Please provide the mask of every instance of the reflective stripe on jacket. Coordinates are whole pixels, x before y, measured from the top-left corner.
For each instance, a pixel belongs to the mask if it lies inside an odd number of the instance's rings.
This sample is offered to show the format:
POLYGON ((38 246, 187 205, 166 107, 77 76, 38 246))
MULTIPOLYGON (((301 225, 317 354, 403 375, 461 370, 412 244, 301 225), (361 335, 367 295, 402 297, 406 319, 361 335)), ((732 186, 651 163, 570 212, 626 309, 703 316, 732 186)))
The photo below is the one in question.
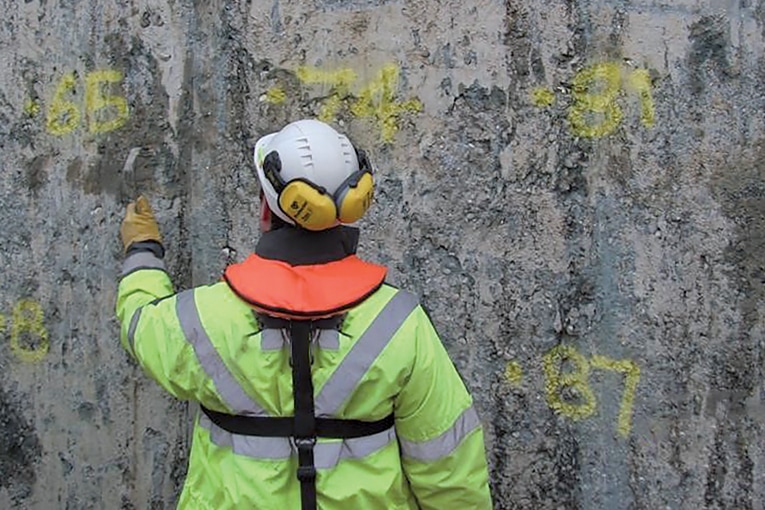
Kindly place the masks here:
MULTIPOLYGON (((320 439, 315 449, 319 509, 327 510, 366 509, 491 509, 482 429, 470 397, 426 314, 411 294, 384 285, 347 313, 340 331, 324 331, 316 341, 312 368, 317 416, 373 421, 395 413, 395 428, 372 436, 343 440, 320 439)), ((117 308, 123 346, 155 381, 177 398, 194 401, 219 412, 257 416, 291 416, 293 412, 292 379, 286 337, 281 330, 262 329, 253 309, 239 298, 224 281, 175 294, 161 260, 144 251, 127 257, 118 291, 117 308)), ((294 446, 288 438, 250 437, 234 435, 214 425, 204 414, 197 414, 186 481, 177 507, 184 509, 300 509, 299 483, 295 475, 297 463, 294 446)))

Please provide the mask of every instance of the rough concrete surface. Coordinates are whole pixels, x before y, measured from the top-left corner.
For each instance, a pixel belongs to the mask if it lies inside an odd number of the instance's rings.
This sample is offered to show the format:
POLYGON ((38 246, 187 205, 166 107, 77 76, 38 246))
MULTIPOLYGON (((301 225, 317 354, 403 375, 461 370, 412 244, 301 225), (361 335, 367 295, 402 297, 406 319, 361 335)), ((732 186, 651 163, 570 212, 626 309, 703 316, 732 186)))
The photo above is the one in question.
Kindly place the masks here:
POLYGON ((167 263, 179 289, 216 280, 227 263, 247 256, 257 238, 257 183, 250 160, 254 140, 292 120, 317 115, 350 134, 357 145, 368 149, 378 169, 376 203, 363 223, 362 256, 389 265, 391 282, 419 293, 473 394, 486 430, 493 492, 497 509, 765 509, 765 385, 763 381, 765 250, 764 2, 760 0, 472 0, 331 0, 208 2, 165 0, 3 0, 0 33, 0 262, 5 268, 0 284, 0 509, 173 509, 186 470, 190 406, 170 400, 134 366, 119 345, 114 301, 121 256, 118 228, 127 199, 143 191, 155 206, 168 249, 167 263))

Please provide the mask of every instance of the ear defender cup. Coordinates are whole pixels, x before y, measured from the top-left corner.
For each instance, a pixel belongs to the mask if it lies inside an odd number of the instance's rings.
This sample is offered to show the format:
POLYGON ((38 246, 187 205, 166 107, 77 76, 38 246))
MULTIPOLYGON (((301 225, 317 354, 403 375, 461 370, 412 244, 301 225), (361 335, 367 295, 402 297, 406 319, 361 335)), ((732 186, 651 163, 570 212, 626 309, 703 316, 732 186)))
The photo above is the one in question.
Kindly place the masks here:
POLYGON ((282 211, 302 227, 308 230, 317 231, 330 228, 337 218, 337 207, 326 191, 303 179, 296 179, 288 183, 279 195, 279 205, 282 211))
POLYGON ((334 201, 338 210, 337 219, 343 223, 353 223, 357 221, 362 217, 372 204, 374 188, 374 181, 371 163, 363 150, 355 149, 359 166, 359 170, 344 181, 334 194, 334 201))
POLYGON ((359 170, 347 178, 340 186, 333 196, 329 195, 325 189, 305 179, 299 178, 285 183, 281 176, 281 162, 278 152, 272 151, 267 154, 262 163, 263 173, 278 195, 278 205, 282 212, 293 220, 298 225, 308 230, 315 231, 328 229, 338 220, 342 223, 352 223, 358 221, 372 204, 374 187, 374 182, 371 165, 364 151, 356 150, 359 166, 359 170))
POLYGON ((262 166, 264 174, 278 195, 278 205, 282 212, 293 220, 298 225, 306 229, 315 231, 330 228, 334 223, 337 217, 337 209, 335 204, 324 188, 319 187, 305 179, 295 179, 286 184, 281 177, 281 162, 278 152, 272 151, 265 156, 262 166))
POLYGON ((357 221, 362 217, 372 204, 374 187, 374 181, 371 173, 367 171, 361 171, 352 175, 338 190, 335 196, 335 201, 338 211, 337 218, 343 223, 353 223, 357 221))

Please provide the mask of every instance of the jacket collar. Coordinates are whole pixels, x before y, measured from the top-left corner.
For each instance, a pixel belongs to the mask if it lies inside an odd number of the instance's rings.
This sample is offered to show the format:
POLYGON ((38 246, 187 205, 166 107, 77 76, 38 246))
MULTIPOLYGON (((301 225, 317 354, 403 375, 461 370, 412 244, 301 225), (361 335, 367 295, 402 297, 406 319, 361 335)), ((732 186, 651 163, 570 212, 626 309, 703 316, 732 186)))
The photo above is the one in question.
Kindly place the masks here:
POLYGON ((341 227, 321 232, 311 232, 290 228, 278 230, 264 234, 258 244, 255 252, 242 262, 228 266, 224 273, 224 279, 235 293, 260 313, 275 317, 304 320, 331 317, 345 312, 370 296, 383 284, 386 274, 386 267, 360 260, 355 254, 358 237, 357 229, 341 227))
POLYGON ((262 258, 285 262, 293 266, 323 264, 339 260, 356 253, 359 239, 359 229, 346 226, 339 226, 327 230, 315 232, 287 226, 262 234, 256 246, 255 253, 262 258))

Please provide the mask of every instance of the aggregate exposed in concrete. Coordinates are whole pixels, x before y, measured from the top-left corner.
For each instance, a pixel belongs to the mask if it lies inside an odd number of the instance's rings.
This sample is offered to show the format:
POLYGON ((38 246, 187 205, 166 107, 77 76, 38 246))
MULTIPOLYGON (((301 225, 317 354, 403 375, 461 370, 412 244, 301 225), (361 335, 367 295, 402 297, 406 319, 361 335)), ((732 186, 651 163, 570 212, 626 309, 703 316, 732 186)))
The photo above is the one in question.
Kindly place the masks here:
POLYGON ((325 114, 371 155, 378 169, 376 204, 363 222, 362 256, 390 266, 390 280, 419 294, 473 395, 483 421, 497 509, 765 509, 763 342, 765 202, 763 115, 765 4, 747 1, 572 0, 559 2, 322 0, 293 2, 62 1, 1 2, 5 15, 0 34, 0 216, 0 262, 7 268, 0 283, 0 508, 173 508, 186 471, 191 405, 175 402, 142 375, 121 349, 113 305, 122 255, 117 233, 125 203, 141 191, 153 201, 168 250, 167 263, 178 289, 215 281, 227 263, 246 257, 257 239, 257 181, 251 169, 254 140, 294 119, 325 114), (120 114, 119 98, 124 98, 128 115, 117 129, 97 130, 120 114), (92 83, 104 69, 120 71, 120 81, 92 83), (70 108, 68 115, 50 116, 56 107, 70 108))

